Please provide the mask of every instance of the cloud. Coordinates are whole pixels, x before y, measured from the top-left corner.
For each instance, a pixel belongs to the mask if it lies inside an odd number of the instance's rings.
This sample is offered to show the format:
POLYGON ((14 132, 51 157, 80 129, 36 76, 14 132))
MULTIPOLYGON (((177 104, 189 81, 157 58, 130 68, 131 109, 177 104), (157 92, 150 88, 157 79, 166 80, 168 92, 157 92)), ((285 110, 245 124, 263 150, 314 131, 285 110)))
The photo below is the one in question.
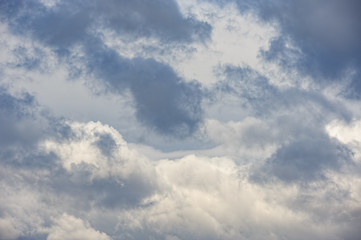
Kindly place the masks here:
POLYGON ((104 126, 99 123, 91 122, 87 124, 75 123, 69 124, 73 133, 73 138, 63 141, 55 141, 49 140, 42 143, 42 149, 47 153, 52 153, 59 157, 61 165, 65 172, 60 172, 60 175, 54 178, 54 187, 59 188, 59 192, 65 195, 78 193, 81 198, 85 197, 94 204, 106 207, 128 206, 136 206, 147 196, 157 190, 158 186, 154 170, 150 164, 140 155, 128 148, 126 143, 116 130, 108 126, 104 126), (104 147, 99 145, 99 141, 104 141, 104 136, 113 143, 111 152, 104 151, 104 147))
POLYGON ((42 141, 47 138, 58 137, 62 137, 67 138, 69 133, 67 125, 60 119, 53 117, 38 105, 33 96, 28 93, 23 93, 18 96, 11 95, 6 88, 0 88, 0 144, 1 148, 0 153, 0 160, 3 164, 21 168, 37 169, 38 168, 47 168, 54 165, 56 158, 53 154, 44 154, 36 150, 36 146, 42 141))
POLYGON ((304 139, 298 139, 284 146, 280 147, 274 155, 273 155, 259 172, 255 174, 256 180, 258 174, 262 176, 262 172, 278 178, 286 182, 300 181, 303 182, 312 181, 318 178, 324 177, 324 171, 330 169, 339 169, 345 161, 350 163, 350 154, 349 150, 338 143, 330 140, 326 137, 321 135, 322 136, 315 136, 304 139))
POLYGON ((102 78, 108 88, 109 91, 122 94, 125 88, 129 88, 135 101, 136 113, 138 119, 146 125, 156 130, 161 133, 181 137, 187 136, 193 133, 197 128, 199 123, 202 119, 202 112, 201 105, 202 93, 199 85, 194 82, 186 82, 182 79, 168 66, 152 59, 143 59, 139 58, 129 59, 123 58, 114 51, 101 45, 95 45, 97 50, 93 50, 94 44, 90 44, 86 50, 88 57, 88 68, 98 77, 102 78))
POLYGON ((32 96, 28 94, 24 94, 24 96, 17 98, 7 93, 6 89, 0 88, 0 109, 1 113, 0 122, 1 129, 0 130, 2 133, 0 139, 0 144, 4 146, 10 145, 17 143, 22 146, 29 145, 37 140, 41 135, 35 131, 26 131, 27 129, 31 129, 37 126, 34 121, 30 121, 32 113, 32 109, 34 105, 34 100, 32 96))
POLYGON ((14 220, 10 218, 0 218, 0 238, 3 239, 10 239, 8 240, 17 239, 20 235, 21 234, 17 228, 16 227, 14 223, 14 220))
MULTIPOLYGON (((265 239, 286 237, 290 239, 299 239, 298 235, 315 239, 341 239, 348 236, 358 235, 350 217, 333 217, 341 206, 348 215, 356 215, 360 205, 352 203, 358 196, 351 194, 349 182, 357 190, 359 175, 355 175, 349 180, 348 169, 344 174, 337 169, 348 165, 336 159, 337 149, 325 135, 320 139, 321 133, 306 133, 305 136, 315 136, 300 143, 299 137, 288 145, 278 149, 273 161, 270 175, 264 175, 268 180, 275 176, 287 183, 276 181, 267 181, 260 184, 249 179, 253 164, 239 165, 232 159, 225 157, 206 157, 191 155, 172 160, 167 159, 152 161, 145 156, 131 149, 119 133, 112 127, 96 122, 83 123, 75 122, 68 122, 70 135, 50 135, 32 146, 31 150, 48 157, 51 152, 55 157, 55 162, 42 168, 22 168, 18 166, 2 164, 3 179, 1 205, 0 211, 5 225, 13 224, 15 230, 9 236, 15 239, 19 236, 26 238, 60 239, 66 237, 72 239, 125 239, 173 238, 180 239, 231 239, 250 238, 265 239), (307 185, 306 190, 300 185, 289 184, 289 179, 278 173, 278 167, 295 167, 293 178, 307 185), (298 152, 305 152, 301 156, 305 163, 292 161, 298 152), (319 178, 312 175, 321 172, 325 175, 319 178), (339 226, 344 221, 352 225, 339 226), (331 163, 331 167, 322 165, 331 163)), ((245 139, 234 145, 247 143, 251 146, 258 144, 257 138, 265 139, 264 131, 273 131, 266 124, 256 119, 249 119, 240 124, 229 124, 241 130, 234 136, 244 135, 245 139), (258 130, 260 135, 256 136, 258 130)), ((275 131, 271 137, 263 143, 272 142, 284 133, 275 131)), ((39 161, 39 157, 33 157, 27 161, 39 161)))
POLYGON ((274 21, 280 28, 280 35, 271 42, 270 49, 264 53, 266 59, 278 61, 287 69, 291 66, 296 68, 305 75, 310 75, 316 78, 318 82, 322 83, 321 78, 328 80, 339 81, 349 70, 356 71, 345 95, 349 97, 360 97, 359 79, 360 71, 359 67, 361 62, 360 55, 361 50, 359 43, 361 39, 359 23, 361 19, 358 13, 361 7, 361 4, 357 1, 353 0, 341 1, 314 1, 290 2, 279 0, 273 1, 258 1, 252 2, 248 1, 236 2, 241 11, 251 11, 258 15, 263 21, 268 22, 274 21), (292 44, 295 48, 291 48, 292 44))
POLYGON ((253 163, 255 171, 250 178, 261 183, 264 178, 267 182, 274 177, 286 182, 307 182, 324 177, 324 172, 331 169, 335 170, 346 164, 351 164, 351 151, 339 141, 330 138, 324 130, 324 126, 335 117, 349 121, 351 113, 345 110, 344 105, 331 99, 319 92, 291 87, 282 89, 272 84, 269 79, 261 75, 256 71, 250 68, 244 68, 232 66, 225 66, 223 72, 225 79, 215 85, 213 95, 217 101, 221 101, 221 105, 231 101, 237 101, 238 106, 232 106, 232 110, 238 109, 246 113, 246 117, 240 116, 241 120, 236 121, 227 119, 222 121, 212 120, 207 121, 206 130, 211 138, 219 145, 216 154, 223 154, 238 158, 240 163, 249 163, 248 159, 261 161, 258 165, 253 163))
POLYGON ((325 126, 326 131, 329 135, 331 137, 335 138, 339 141, 344 144, 351 150, 353 155, 353 159, 358 163, 361 159, 361 141, 360 137, 358 133, 360 132, 361 124, 360 120, 353 119, 353 120, 349 122, 338 120, 334 120, 329 123, 325 126))
MULTIPOLYGON (((133 95, 138 119, 146 125, 162 134, 171 135, 178 137, 188 136, 196 130, 201 119, 202 112, 200 107, 201 93, 197 84, 186 82, 174 72, 172 68, 165 64, 152 59, 135 58, 129 59, 118 54, 115 50, 108 47, 102 42, 99 31, 109 29, 121 35, 126 34, 135 39, 139 37, 156 37, 165 42, 202 41, 208 37, 211 29, 209 25, 190 18, 185 19, 178 10, 177 4, 173 2, 151 1, 134 1, 130 3, 111 1, 101 2, 90 2, 85 5, 81 1, 71 2, 62 2, 49 7, 35 1, 20 1, 16 3, 9 3, 3 2, 4 8, 3 16, 14 33, 28 35, 49 46, 62 58, 69 62, 70 66, 75 65, 71 55, 72 47, 78 45, 82 46, 85 56, 79 60, 85 60, 85 67, 88 73, 100 78, 98 82, 103 82, 105 88, 109 87, 113 93, 122 94, 125 88, 130 89, 133 95)), ((25 59, 25 63, 16 66, 35 66, 36 62, 25 59)))
POLYGON ((97 9, 96 11, 106 17, 105 21, 103 23, 107 27, 121 34, 130 32, 136 36, 140 35, 147 36, 155 35, 161 38, 162 41, 182 41, 203 40, 209 37, 211 28, 209 24, 197 20, 192 18, 184 18, 180 12, 177 3, 174 1, 162 1, 158 0, 152 1, 146 1, 139 0, 130 2, 122 1, 109 1, 100 3, 98 2, 95 3, 97 9))
POLYGON ((103 28, 112 30, 120 34, 129 34, 136 38, 142 36, 154 36, 166 41, 184 41, 203 40, 209 37, 211 27, 207 23, 198 21, 191 18, 184 18, 181 14, 176 3, 173 1, 166 2, 157 0, 153 1, 142 1, 140 0, 131 2, 107 0, 102 2, 92 1, 85 3, 81 1, 71 1, 58 2, 52 6, 47 6, 38 1, 18 1, 14 3, 2 2, 2 12, 3 18, 11 24, 13 31, 25 33, 31 29, 30 33, 41 41, 59 48, 68 48, 70 45, 84 41, 94 28, 103 28))
POLYGON ((58 219, 56 219, 55 223, 49 230, 49 235, 47 236, 47 240, 58 240, 62 239, 77 240, 86 239, 93 240, 91 239, 98 240, 110 240, 109 236, 104 233, 95 230, 91 228, 87 222, 82 221, 82 220, 66 214, 64 214, 58 219))
POLYGON ((313 89, 304 89, 297 86, 291 86, 283 87, 273 83, 271 78, 267 77, 258 71, 248 66, 241 67, 230 65, 224 65, 218 69, 219 75, 225 80, 217 82, 210 91, 209 96, 210 102, 215 103, 220 100, 227 103, 231 101, 236 101, 241 106, 231 106, 234 108, 240 108, 240 112, 245 112, 248 116, 265 117, 287 115, 296 115, 302 112, 309 115, 310 119, 314 119, 316 115, 321 114, 326 116, 323 117, 329 119, 336 116, 349 121, 351 115, 344 103, 328 96, 327 94, 313 89))
POLYGON ((336 14, 335 19, 351 22, 358 18, 342 3, 330 2, 330 6, 323 8, 324 0, 317 2, 245 1, 229 4, 229 0, 221 1, 162 1, 33 1, 1 1, 0 46, 0 167, 0 239, 164 239, 173 240, 196 239, 332 239, 358 239, 361 206, 360 117, 359 100, 341 94, 359 70, 354 66, 354 75, 347 72, 354 54, 341 44, 347 42, 356 52, 360 49, 351 42, 358 37, 347 32, 351 29, 331 28, 321 15, 336 14), (334 56, 346 61, 331 70, 334 56), (326 39, 340 33, 345 30, 345 39, 326 39), (320 20, 312 26, 304 15, 307 9, 313 21, 320 20), (36 88, 41 88, 47 99, 37 93, 36 88), (67 109, 68 115, 63 116, 59 106, 67 109), (190 80, 199 73, 204 79, 190 80), (103 113, 110 113, 112 121, 108 121, 103 113), (82 117, 85 112, 92 113, 91 117, 82 117), (308 58, 314 65, 303 64, 308 58), (49 100, 60 104, 46 105, 49 100), (331 57, 323 64, 322 57, 331 57), (319 49, 314 46, 324 43, 319 49))

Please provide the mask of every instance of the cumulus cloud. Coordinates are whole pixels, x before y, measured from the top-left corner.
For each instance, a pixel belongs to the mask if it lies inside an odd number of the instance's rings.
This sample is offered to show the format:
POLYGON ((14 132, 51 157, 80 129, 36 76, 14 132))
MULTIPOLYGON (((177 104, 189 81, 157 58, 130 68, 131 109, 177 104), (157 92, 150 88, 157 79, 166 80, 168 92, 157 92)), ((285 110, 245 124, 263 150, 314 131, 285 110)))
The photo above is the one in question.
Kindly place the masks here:
POLYGON ((180 0, 176 1, 30 1, 0 1, 0 239, 165 239, 169 240, 202 239, 306 239, 356 240, 360 237, 361 187, 360 103, 356 78, 359 73, 358 25, 352 24, 360 18, 356 14, 359 4, 351 0, 340 3, 335 1, 326 2, 244 1, 180 0), (60 106, 67 109, 68 114, 64 116, 60 106), (86 112, 92 112, 91 117, 82 117, 86 112), (60 104, 47 104, 49 100, 60 104))
POLYGON ((154 170, 149 162, 146 161, 143 156, 136 153, 128 148, 126 143, 116 130, 98 123, 91 122, 87 124, 74 123, 70 125, 73 135, 72 141, 67 140, 59 142, 55 141, 46 141, 42 143, 43 150, 47 153, 52 153, 59 157, 62 168, 66 171, 64 176, 60 176, 55 184, 68 184, 73 187, 63 188, 64 194, 71 194, 85 190, 86 195, 81 197, 91 196, 93 204, 97 204, 110 207, 115 207, 119 205, 137 205, 147 196, 157 190, 157 181, 154 170), (99 143, 104 140, 104 136, 113 144, 111 152, 104 152, 104 148, 99 143), (66 181, 64 177, 70 178, 66 181))
POLYGON ((86 239, 103 240, 109 240, 110 238, 104 233, 95 230, 91 228, 87 222, 81 221, 83 220, 64 214, 58 219, 56 219, 55 224, 48 230, 49 234, 47 237, 48 240, 59 240, 64 238, 74 240, 86 239))
MULTIPOLYGON (((333 199, 322 203, 328 206, 341 206, 341 201, 347 202, 346 214, 356 214, 359 205, 351 204, 355 196, 349 194, 349 186, 335 182, 348 176, 335 172, 315 179, 316 185, 309 185, 306 191, 300 186, 284 184, 280 182, 258 184, 249 180, 250 165, 238 165, 234 160, 224 157, 211 158, 192 155, 173 160, 166 159, 154 162, 137 152, 128 148, 127 144, 116 130, 100 123, 69 123, 72 134, 70 138, 50 138, 38 144, 37 149, 46 153, 52 152, 58 159, 56 165, 41 169, 20 170, 16 167, 7 167, 9 174, 4 174, 5 180, 2 186, 4 193, 2 211, 13 216, 14 222, 21 223, 21 232, 12 231, 11 236, 36 236, 48 239, 58 239, 66 237, 72 239, 122 239, 126 238, 141 239, 157 238, 196 239, 238 239, 242 238, 277 239, 284 237, 295 239, 305 235, 313 239, 329 238, 334 239, 340 238, 354 228, 338 226, 342 218, 333 218, 333 213, 324 213, 326 206, 317 206, 325 197, 333 199), (22 195, 34 200, 35 205, 27 211, 10 203, 10 199, 24 206, 22 195), (111 144, 111 149, 104 150, 104 141, 111 144), (11 187, 14 183, 21 189, 22 194, 11 187), (320 185, 324 187, 322 194, 315 191, 320 185), (329 185, 328 181, 336 183, 336 188, 329 185), (13 178, 13 173, 17 173, 20 179, 13 178), (47 190, 47 195, 41 194, 43 188, 47 190), (27 213, 34 216, 23 218, 27 213), (38 173, 39 177, 34 179, 33 175, 38 173), (37 187, 31 186, 35 180, 37 187), (295 206, 303 206, 296 211, 295 206), (320 224, 317 219, 323 219, 320 224), (325 231, 331 227, 332 231, 325 231)), ((2 221, 7 227, 12 222, 6 218, 2 221)), ((302 156, 307 160, 307 155, 302 156)))

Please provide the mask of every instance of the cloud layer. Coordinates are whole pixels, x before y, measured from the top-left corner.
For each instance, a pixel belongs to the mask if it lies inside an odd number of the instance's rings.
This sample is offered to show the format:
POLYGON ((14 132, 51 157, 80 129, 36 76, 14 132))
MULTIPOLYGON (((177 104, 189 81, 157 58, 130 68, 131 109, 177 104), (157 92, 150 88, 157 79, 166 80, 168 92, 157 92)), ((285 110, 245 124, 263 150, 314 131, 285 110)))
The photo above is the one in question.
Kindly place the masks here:
POLYGON ((49 239, 163 239, 170 240, 193 239, 305 239, 357 240, 361 234, 361 166, 360 55, 359 2, 351 0, 343 1, 216 1, 209 0, 149 1, 0 1, 0 239, 13 240, 49 239))

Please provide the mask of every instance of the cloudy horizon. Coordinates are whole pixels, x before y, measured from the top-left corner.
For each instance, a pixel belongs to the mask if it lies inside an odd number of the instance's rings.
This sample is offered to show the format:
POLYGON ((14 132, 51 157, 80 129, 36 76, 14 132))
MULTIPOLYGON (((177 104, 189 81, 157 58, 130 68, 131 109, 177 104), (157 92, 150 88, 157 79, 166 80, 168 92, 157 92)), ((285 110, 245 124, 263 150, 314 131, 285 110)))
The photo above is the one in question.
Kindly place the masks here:
POLYGON ((361 3, 357 0, 322 0, 316 1, 252 0, 88 0, 0 0, 0 240, 7 240, 154 239, 177 240, 302 239, 359 240, 361 233, 361 37, 361 3))

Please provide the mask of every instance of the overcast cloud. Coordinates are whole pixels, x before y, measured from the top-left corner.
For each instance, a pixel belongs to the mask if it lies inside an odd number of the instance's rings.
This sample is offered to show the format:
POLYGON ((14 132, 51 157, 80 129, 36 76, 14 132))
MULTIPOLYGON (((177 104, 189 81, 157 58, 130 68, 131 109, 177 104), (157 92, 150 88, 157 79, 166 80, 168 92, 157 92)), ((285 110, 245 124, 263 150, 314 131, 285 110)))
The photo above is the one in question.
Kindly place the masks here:
POLYGON ((206 0, 112 0, 96 1, 20 0, 12 1, 0 0, 0 239, 8 240, 153 239, 177 240, 302 239, 358 240, 361 235, 361 54, 360 2, 356 0, 287 1, 283 0, 260 1, 206 0))

